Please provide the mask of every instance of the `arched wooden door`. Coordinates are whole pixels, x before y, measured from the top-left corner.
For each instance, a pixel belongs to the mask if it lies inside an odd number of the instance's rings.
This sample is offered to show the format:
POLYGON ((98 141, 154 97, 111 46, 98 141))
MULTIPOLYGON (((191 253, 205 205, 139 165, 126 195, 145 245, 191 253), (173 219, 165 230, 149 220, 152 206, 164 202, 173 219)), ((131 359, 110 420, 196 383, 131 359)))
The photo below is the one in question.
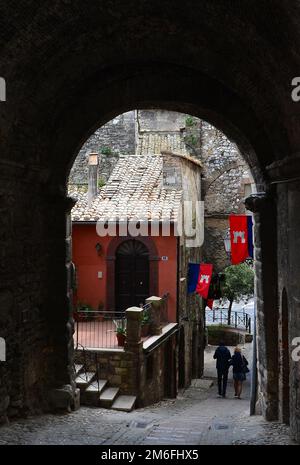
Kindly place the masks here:
POLYGON ((115 295, 116 309, 118 311, 123 311, 132 306, 140 306, 141 302, 143 305, 145 300, 149 295, 149 252, 146 246, 141 242, 135 239, 131 239, 124 242, 118 247, 116 254, 115 281, 116 297, 115 295))

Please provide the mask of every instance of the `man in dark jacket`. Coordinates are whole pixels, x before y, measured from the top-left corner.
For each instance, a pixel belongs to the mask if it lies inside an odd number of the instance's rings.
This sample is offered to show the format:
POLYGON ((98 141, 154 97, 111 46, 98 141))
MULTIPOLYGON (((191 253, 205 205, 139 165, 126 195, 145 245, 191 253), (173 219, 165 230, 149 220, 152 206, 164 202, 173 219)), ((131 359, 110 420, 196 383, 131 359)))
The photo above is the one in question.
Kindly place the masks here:
POLYGON ((228 374, 230 363, 231 356, 230 352, 222 341, 219 346, 216 350, 213 357, 216 361, 216 365, 218 378, 218 390, 219 396, 226 397, 226 393, 228 374))

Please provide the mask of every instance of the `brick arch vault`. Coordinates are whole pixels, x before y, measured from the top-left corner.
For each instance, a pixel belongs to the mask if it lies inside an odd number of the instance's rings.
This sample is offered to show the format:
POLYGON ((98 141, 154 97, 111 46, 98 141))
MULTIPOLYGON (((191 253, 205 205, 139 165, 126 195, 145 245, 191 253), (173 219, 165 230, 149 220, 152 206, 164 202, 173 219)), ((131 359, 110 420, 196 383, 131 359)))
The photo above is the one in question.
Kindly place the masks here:
MULTIPOLYGON (((78 0, 71 3, 45 1, 42 10, 32 2, 1 2, 1 16, 5 25, 1 30, 0 76, 6 80, 7 100, 0 103, 0 207, 1 211, 0 234, 0 329, 7 342, 7 362, 0 364, 0 418, 49 409, 52 389, 68 384, 73 386, 72 367, 72 330, 70 284, 70 231, 65 219, 72 205, 66 194, 66 179, 79 148, 94 130, 120 113, 137 108, 160 108, 188 113, 208 121, 236 142, 250 167, 259 191, 267 193, 248 203, 255 213, 259 373, 262 411, 268 420, 277 419, 279 398, 278 353, 278 297, 285 286, 289 299, 289 340, 300 335, 300 233, 300 130, 300 104, 291 100, 291 81, 300 68, 299 2, 274 0, 270 9, 270 2, 216 2, 191 0, 188 4, 173 0, 145 2, 113 0, 109 2, 91 2, 88 8, 78 0)), ((296 362, 290 361, 290 421, 293 435, 300 441, 299 402, 300 369, 296 362)))

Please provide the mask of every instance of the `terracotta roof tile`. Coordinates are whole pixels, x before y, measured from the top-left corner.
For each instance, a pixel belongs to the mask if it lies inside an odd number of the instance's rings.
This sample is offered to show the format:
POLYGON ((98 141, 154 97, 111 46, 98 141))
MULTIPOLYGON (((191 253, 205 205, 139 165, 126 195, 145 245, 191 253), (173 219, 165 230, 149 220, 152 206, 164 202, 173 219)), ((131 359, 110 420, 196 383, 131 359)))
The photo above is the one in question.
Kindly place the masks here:
POLYGON ((177 219, 182 197, 182 190, 177 188, 164 188, 162 172, 163 164, 163 159, 161 155, 135 155, 127 156, 121 156, 105 186, 102 187, 89 208, 88 207, 87 188, 74 185, 69 185, 69 195, 77 198, 78 200, 72 211, 72 221, 83 221, 112 220, 121 218, 126 219, 168 220, 173 221, 177 219))

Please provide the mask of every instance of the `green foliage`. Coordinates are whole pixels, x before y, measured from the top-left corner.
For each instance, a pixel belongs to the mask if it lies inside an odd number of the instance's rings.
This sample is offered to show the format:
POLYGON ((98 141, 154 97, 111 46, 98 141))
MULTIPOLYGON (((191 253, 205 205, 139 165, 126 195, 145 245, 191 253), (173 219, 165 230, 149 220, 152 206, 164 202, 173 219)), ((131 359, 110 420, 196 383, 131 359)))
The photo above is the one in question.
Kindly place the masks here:
POLYGON ((190 134, 190 135, 184 137, 184 142, 188 145, 192 146, 196 146, 197 144, 197 138, 194 134, 190 134))
POLYGON ((117 327, 116 329, 116 333, 119 334, 126 335, 126 328, 121 327, 117 327))
POLYGON ((238 300, 245 296, 249 298, 254 295, 254 271, 245 263, 241 263, 243 264, 229 266, 225 270, 225 279, 222 285, 222 298, 227 298, 231 302, 238 300))
POLYGON ((104 155, 112 155, 112 150, 111 148, 107 146, 104 146, 100 148, 100 153, 104 155))
POLYGON ((99 189, 105 186, 106 182, 105 181, 101 176, 98 181, 98 187, 99 189))
POLYGON ((196 121, 195 120, 192 116, 188 116, 185 121, 186 128, 187 127, 192 127, 196 125, 196 121))
POLYGON ((84 321, 88 321, 93 318, 93 313, 89 313, 91 312, 95 311, 94 310, 92 306, 86 303, 80 302, 78 302, 77 305, 77 313, 81 319, 82 318, 84 321))
POLYGON ((118 319, 114 319, 113 321, 115 325, 116 328, 115 332, 118 334, 122 334, 126 335, 126 319, 122 318, 118 319))
POLYGON ((145 311, 144 309, 141 322, 141 325, 145 325, 150 323, 151 322, 151 318, 149 313, 146 309, 145 311))

